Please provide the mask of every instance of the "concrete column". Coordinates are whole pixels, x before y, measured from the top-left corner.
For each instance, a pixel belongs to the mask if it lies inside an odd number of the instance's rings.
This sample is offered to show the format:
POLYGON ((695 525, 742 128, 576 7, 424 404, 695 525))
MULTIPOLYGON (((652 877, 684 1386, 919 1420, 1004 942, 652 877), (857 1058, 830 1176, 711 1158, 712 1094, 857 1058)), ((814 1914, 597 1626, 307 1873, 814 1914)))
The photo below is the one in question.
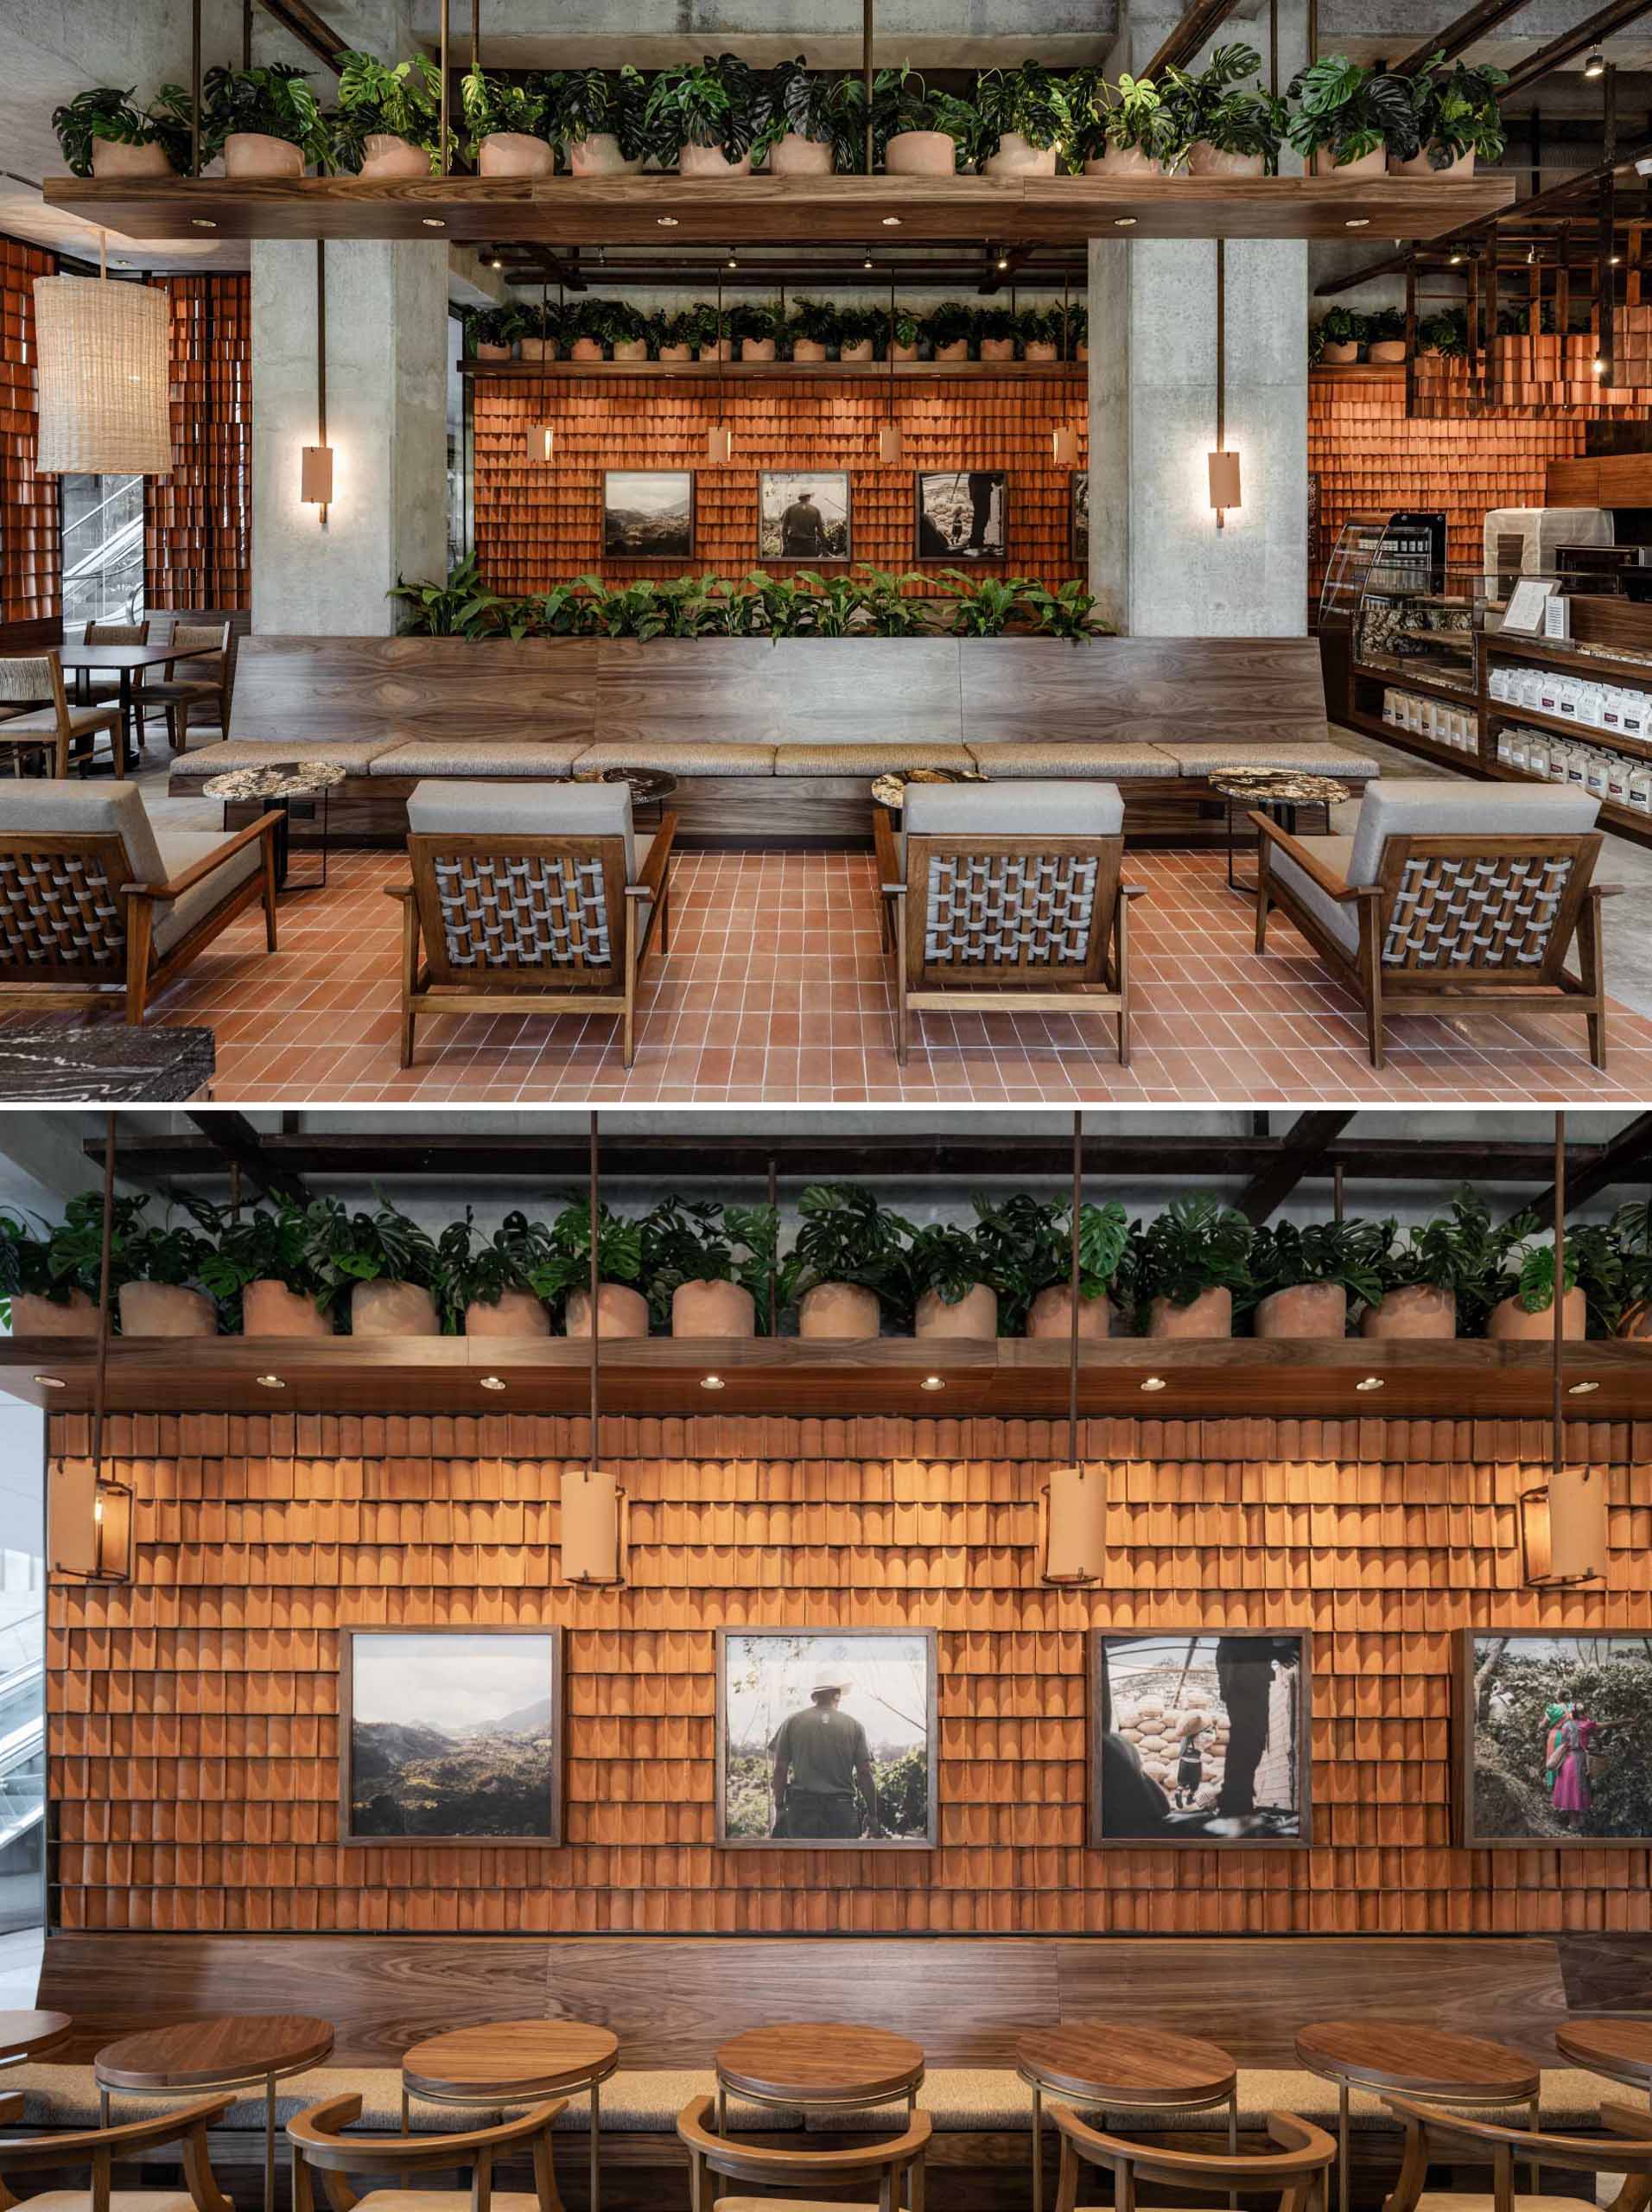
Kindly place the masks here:
POLYGON ((334 498, 323 526, 318 509, 299 502, 301 451, 317 439, 316 248, 312 241, 253 242, 251 252, 253 491, 252 509, 252 614, 255 631, 338 635, 389 634, 397 627, 397 607, 384 595, 398 577, 435 578, 445 573, 446 441, 445 407, 448 247, 443 243, 332 242, 326 248, 327 429, 334 459, 334 498))

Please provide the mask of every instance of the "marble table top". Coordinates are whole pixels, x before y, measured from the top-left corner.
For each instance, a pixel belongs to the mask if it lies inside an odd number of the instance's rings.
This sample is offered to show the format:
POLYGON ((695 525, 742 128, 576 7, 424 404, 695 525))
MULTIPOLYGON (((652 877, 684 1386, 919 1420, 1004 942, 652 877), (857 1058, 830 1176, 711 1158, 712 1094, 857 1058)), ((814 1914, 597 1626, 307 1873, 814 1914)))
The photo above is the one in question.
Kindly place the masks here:
POLYGON ((1333 778, 1295 771, 1249 771, 1236 769, 1213 773, 1209 779, 1212 789, 1225 796, 1249 799, 1260 804, 1338 804, 1352 796, 1348 787, 1333 778))
POLYGON ((193 1026, 134 1028, 117 1020, 91 1025, 44 1021, 0 1027, 0 1099, 11 1102, 161 1103, 194 1099, 210 1086, 215 1071, 215 1038, 210 1027, 193 1026))
POLYGON ((871 786, 872 797, 880 804, 895 811, 903 809, 905 788, 910 784, 925 785, 968 783, 983 783, 988 780, 984 771, 920 767, 911 771, 886 772, 874 779, 871 786))
POLYGON ((234 769, 207 779, 200 787, 206 797, 231 801, 302 797, 318 793, 341 783, 346 778, 344 767, 320 760, 234 769))

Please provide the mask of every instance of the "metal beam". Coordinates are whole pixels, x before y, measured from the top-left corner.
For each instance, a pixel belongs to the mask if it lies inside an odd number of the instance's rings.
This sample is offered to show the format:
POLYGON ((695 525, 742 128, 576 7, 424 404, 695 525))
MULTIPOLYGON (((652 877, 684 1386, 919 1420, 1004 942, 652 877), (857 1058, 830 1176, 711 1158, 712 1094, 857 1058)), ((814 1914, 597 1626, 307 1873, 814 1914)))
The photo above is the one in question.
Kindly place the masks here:
POLYGON ((1278 1156, 1256 1173, 1235 1204, 1254 1225, 1264 1222, 1310 1173, 1325 1171, 1322 1161, 1328 1148, 1354 1117, 1353 1109, 1303 1113, 1280 1140, 1278 1156))
MULTIPOLYGON (((1652 1111, 1641 1114, 1606 1145, 1595 1149, 1593 1159, 1575 1166, 1568 1152, 1566 1176, 1566 1203, 1568 1211, 1610 1187, 1652 1173, 1652 1111)), ((1554 1210, 1554 1188, 1553 1182, 1528 1203, 1543 1218, 1554 1210)))
POLYGON ((265 1141, 240 1112, 217 1109, 190 1113, 187 1117, 200 1132, 206 1147, 222 1159, 226 1171, 232 1165, 263 1195, 272 1199, 289 1198, 308 1205, 311 1194, 295 1166, 271 1159, 264 1149, 265 1141))
POLYGON ((1652 10, 1652 0, 1611 0, 1611 3, 1563 33, 1514 67, 1498 97, 1501 101, 1562 67, 1576 55, 1586 53, 1652 10))
POLYGON ((302 45, 336 73, 341 71, 341 56, 351 50, 350 41, 339 35, 303 0, 259 0, 266 13, 302 45))
POLYGON ((1477 0, 1477 3, 1393 66, 1394 73, 1409 76, 1414 73, 1438 52, 1449 60, 1528 3, 1528 0, 1477 0))
POLYGON ((1176 24, 1140 74, 1154 79, 1168 66, 1184 66, 1192 59, 1215 31, 1232 12, 1237 0, 1194 0, 1176 24))

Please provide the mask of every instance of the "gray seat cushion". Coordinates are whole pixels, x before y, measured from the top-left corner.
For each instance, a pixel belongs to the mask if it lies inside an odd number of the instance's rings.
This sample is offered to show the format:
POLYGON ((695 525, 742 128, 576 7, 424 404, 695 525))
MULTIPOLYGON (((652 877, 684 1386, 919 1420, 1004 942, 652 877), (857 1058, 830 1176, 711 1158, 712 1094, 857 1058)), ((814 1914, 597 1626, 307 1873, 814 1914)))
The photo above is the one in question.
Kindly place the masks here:
POLYGON ((886 744, 807 741, 784 743, 775 747, 773 772, 778 778, 790 775, 870 778, 886 772, 899 772, 922 767, 969 772, 976 765, 969 749, 961 743, 944 741, 910 741, 893 737, 886 744))
MULTIPOLYGON (((71 703, 68 709, 69 731, 73 737, 112 731, 118 722, 118 709, 116 705, 77 707, 71 703)), ((55 709, 45 709, 10 716, 0 721, 0 736, 14 739, 24 735, 57 735, 58 725, 55 709)))
POLYGON ((319 760, 340 766, 350 775, 365 775, 373 761, 402 741, 393 736, 366 740, 346 741, 293 741, 232 740, 201 747, 174 757, 170 765, 173 777, 192 779, 210 777, 233 769, 319 760))
MULTIPOLYGON (((251 842, 168 906, 156 906, 153 943, 157 955, 163 956, 260 868, 262 840, 251 842)), ((213 852, 226 848, 233 840, 219 833, 168 830, 156 833, 166 878, 179 875, 213 852)))
POLYGON ((1077 741, 1067 742, 1008 740, 986 742, 972 739, 968 747, 977 764, 992 780, 1072 777, 1124 780, 1172 778, 1180 772, 1164 748, 1151 745, 1077 741))
POLYGON ((595 836, 620 835, 624 839, 627 883, 637 882, 631 787, 627 785, 559 783, 540 790, 457 779, 420 782, 407 798, 409 830, 423 836, 451 832, 509 837, 512 835, 595 836))
POLYGON ((34 832, 91 836, 118 834, 123 838, 134 880, 146 882, 163 881, 168 872, 137 785, 129 781, 89 782, 59 780, 26 781, 14 779, 0 780, 0 832, 9 836, 34 832))
POLYGON ((599 775, 609 768, 648 768, 683 776, 766 777, 775 772, 776 747, 773 744, 699 739, 599 741, 581 749, 575 770, 577 776, 599 775))
POLYGON ((1354 835, 1350 880, 1361 885, 1377 880, 1384 842, 1389 836, 1404 833, 1434 836, 1505 835, 1533 836, 1586 833, 1596 826, 1599 801, 1587 793, 1541 785, 1524 786, 1420 779, 1382 779, 1364 794, 1354 835))
POLYGON ((367 772, 375 777, 529 778, 540 776, 549 780, 567 779, 583 748, 579 741, 455 738, 413 740, 378 755, 367 772))
POLYGON ((908 835, 942 834, 1012 835, 1026 832, 1070 835, 1114 836, 1123 829, 1123 799, 1115 784, 1085 780, 1029 779, 1001 787, 992 784, 911 785, 905 792, 904 828, 908 835))
POLYGON ((1376 760, 1326 739, 1288 739, 1274 741, 1210 739, 1198 740, 1164 738, 1154 742, 1176 764, 1179 772, 1190 777, 1208 776, 1225 770, 1250 771, 1298 770, 1363 781, 1376 778, 1381 771, 1376 760))
MULTIPOLYGON (((1357 903, 1341 903, 1328 897, 1287 855, 1275 846, 1269 846, 1268 864, 1271 875, 1283 882, 1338 944, 1353 955, 1358 945, 1357 903)), ((1341 880, 1350 881, 1348 872, 1354 841, 1351 836, 1330 836, 1297 840, 1341 880)))

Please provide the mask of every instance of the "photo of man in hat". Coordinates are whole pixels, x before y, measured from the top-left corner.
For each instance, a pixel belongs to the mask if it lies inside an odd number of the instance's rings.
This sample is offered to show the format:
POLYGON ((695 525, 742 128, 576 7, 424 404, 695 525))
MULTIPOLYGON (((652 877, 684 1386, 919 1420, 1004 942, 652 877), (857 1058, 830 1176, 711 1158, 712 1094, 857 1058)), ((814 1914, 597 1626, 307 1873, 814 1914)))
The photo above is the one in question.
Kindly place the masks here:
POLYGON ((854 1687, 849 1681, 822 1681, 812 1688, 809 1707, 792 1713, 781 1725, 773 1739, 771 1783, 774 1809, 771 1835, 789 1840, 850 1840, 867 1833, 875 1838, 880 1833, 875 1780, 868 1739, 861 1723, 841 1710, 842 1696, 854 1687))

